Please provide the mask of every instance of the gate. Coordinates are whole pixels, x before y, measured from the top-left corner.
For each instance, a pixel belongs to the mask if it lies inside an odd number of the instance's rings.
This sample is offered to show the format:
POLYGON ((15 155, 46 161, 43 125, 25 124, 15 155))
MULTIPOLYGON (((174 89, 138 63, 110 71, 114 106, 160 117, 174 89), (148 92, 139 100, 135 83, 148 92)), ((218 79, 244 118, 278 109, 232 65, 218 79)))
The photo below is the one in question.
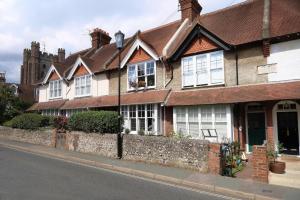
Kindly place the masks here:
POLYGON ((58 149, 65 149, 66 143, 66 133, 64 132, 57 132, 56 135, 56 143, 55 147, 58 149))

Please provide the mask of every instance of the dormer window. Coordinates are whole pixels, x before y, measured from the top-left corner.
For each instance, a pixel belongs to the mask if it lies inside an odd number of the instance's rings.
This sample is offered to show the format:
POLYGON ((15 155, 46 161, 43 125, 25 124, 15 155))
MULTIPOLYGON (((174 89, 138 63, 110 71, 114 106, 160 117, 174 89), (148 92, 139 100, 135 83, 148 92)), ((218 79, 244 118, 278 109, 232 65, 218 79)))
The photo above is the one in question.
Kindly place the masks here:
POLYGON ((50 99, 59 98, 63 97, 62 96, 62 81, 60 80, 54 80, 49 82, 50 90, 50 99))
POLYGON ((131 90, 138 89, 151 88, 155 88, 156 74, 156 70, 155 61, 149 61, 151 62, 146 62, 130 65, 128 67, 128 89, 131 90))
POLYGON ((91 94, 91 82, 92 76, 90 75, 83 75, 85 76, 76 77, 75 80, 75 96, 77 97, 81 97, 90 96, 91 94))
POLYGON ((182 87, 193 87, 198 86, 213 85, 224 84, 224 60, 223 51, 214 52, 186 57, 182 58, 182 87))

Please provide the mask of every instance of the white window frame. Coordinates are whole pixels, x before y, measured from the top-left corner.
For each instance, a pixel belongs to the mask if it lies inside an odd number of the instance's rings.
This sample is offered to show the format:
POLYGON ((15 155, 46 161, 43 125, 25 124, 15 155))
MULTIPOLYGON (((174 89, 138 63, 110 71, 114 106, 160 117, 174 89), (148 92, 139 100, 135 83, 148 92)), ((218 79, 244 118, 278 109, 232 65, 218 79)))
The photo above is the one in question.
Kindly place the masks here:
POLYGON ((76 98, 81 97, 86 97, 91 96, 92 92, 92 75, 89 74, 87 75, 76 77, 74 79, 75 95, 76 98), (90 79, 90 86, 89 84, 90 89, 89 93, 86 92, 87 88, 87 81, 89 77, 90 79), (83 90, 85 91, 84 94, 81 94, 81 91, 80 94, 77 94, 77 89, 81 90, 81 88, 85 88, 83 90), (84 78, 84 85, 81 85, 81 79, 84 78), (78 85, 76 84, 77 80, 79 84, 78 85))
POLYGON ((61 99, 62 97, 62 80, 51 80, 53 81, 49 81, 49 99, 61 99), (57 84, 57 88, 55 89, 55 84, 57 84), (54 93, 55 95, 55 90, 56 90, 56 94, 57 94, 55 97, 54 93), (60 95, 58 95, 59 93, 60 90, 60 95))
POLYGON ((182 84, 182 88, 195 87, 211 86, 216 85, 223 85, 225 82, 224 57, 224 52, 222 49, 221 51, 217 51, 203 54, 199 54, 182 58, 181 63, 181 70, 182 84), (212 83, 211 72, 211 55, 217 54, 221 53, 222 57, 222 67, 223 81, 221 82, 216 83, 212 83), (197 84, 197 57, 199 57, 200 56, 206 56, 207 62, 206 60, 207 73, 208 79, 208 83, 206 84, 197 84), (193 84, 189 85, 185 85, 184 72, 184 61, 187 59, 191 59, 192 57, 193 67, 193 79, 192 77, 193 84))
MULTIPOLYGON (((205 105, 201 106, 186 106, 174 107, 173 111, 173 128, 176 133, 177 129, 177 110, 180 109, 184 109, 185 111, 185 117, 186 127, 187 133, 182 133, 188 136, 190 136, 194 139, 204 139, 201 130, 203 126, 202 123, 202 116, 201 111, 202 109, 205 105), (198 137, 194 137, 190 134, 189 127, 189 116, 188 112, 191 107, 195 109, 197 109, 198 115, 198 123, 199 133, 198 137)), ((231 106, 227 104, 228 105, 222 105, 226 108, 226 137, 232 141, 233 141, 233 134, 232 122, 233 124, 232 115, 232 111, 231 106)), ((215 129, 218 122, 216 120, 215 113, 215 109, 217 105, 207 105, 211 107, 212 111, 212 120, 211 118, 212 125, 212 129, 215 129)), ((222 139, 218 133, 218 142, 222 142, 223 137, 222 139)), ((215 140, 212 142, 216 142, 215 140)))
POLYGON ((133 91, 137 89, 138 90, 148 89, 152 89, 156 88, 157 77, 156 74, 156 61, 154 60, 148 60, 150 61, 146 61, 133 64, 128 64, 127 69, 127 91, 133 91), (130 86, 129 81, 129 68, 131 67, 135 67, 135 72, 136 82, 138 85, 138 66, 140 65, 143 64, 146 72, 145 77, 146 87, 137 87, 135 88, 130 86), (147 72, 147 64, 149 63, 153 63, 154 65, 154 77, 155 81, 154 82, 154 86, 146 86, 148 85, 147 72))
POLYGON ((160 109, 159 111, 160 105, 158 104, 142 104, 138 105, 130 105, 122 106, 122 107, 121 111, 124 118, 124 119, 128 120, 128 126, 126 127, 125 125, 124 130, 125 132, 125 129, 129 129, 131 134, 138 134, 138 133, 140 129, 139 119, 141 119, 138 114, 138 107, 142 105, 145 106, 144 115, 143 119, 145 120, 145 129, 144 131, 146 135, 148 134, 159 135, 160 133, 161 127, 160 109), (153 131, 149 132, 148 129, 148 119, 153 119, 154 117, 154 126, 153 131), (135 119, 136 123, 136 131, 131 131, 131 119, 135 119), (133 118, 130 117, 130 106, 135 106, 135 117, 133 118), (152 117, 148 117, 147 112, 149 107, 147 106, 152 105, 153 114, 152 117), (126 113, 126 116, 124 116, 124 113, 126 113), (127 107, 126 108, 126 109, 123 108, 127 107))

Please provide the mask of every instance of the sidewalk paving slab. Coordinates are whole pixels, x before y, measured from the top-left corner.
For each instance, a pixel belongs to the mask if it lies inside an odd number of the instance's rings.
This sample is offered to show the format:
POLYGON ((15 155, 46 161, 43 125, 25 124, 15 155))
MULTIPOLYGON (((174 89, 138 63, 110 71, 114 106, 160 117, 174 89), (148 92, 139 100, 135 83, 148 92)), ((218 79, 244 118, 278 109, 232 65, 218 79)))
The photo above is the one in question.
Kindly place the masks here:
POLYGON ((172 167, 168 167, 160 165, 129 161, 109 158, 100 155, 83 153, 71 151, 67 151, 44 146, 9 140, 0 137, 0 145, 42 155, 46 155, 55 158, 63 159, 67 161, 76 162, 123 173, 165 182, 177 185, 223 194, 246 199, 299 199, 300 194, 300 190, 298 189, 273 185, 247 180, 219 176, 217 175, 205 174, 190 170, 172 167))

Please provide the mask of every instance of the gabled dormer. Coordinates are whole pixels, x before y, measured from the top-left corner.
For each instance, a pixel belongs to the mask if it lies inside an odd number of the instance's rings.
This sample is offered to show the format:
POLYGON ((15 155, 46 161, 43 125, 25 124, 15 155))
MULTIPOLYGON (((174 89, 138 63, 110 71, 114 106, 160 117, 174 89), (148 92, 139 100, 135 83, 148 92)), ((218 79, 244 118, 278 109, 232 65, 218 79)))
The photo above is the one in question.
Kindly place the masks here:
POLYGON ((224 51, 230 50, 230 46, 224 42, 219 38, 215 35, 207 30, 198 23, 191 26, 185 36, 181 38, 176 46, 172 50, 169 58, 170 62, 181 61, 182 88, 196 87, 216 85, 220 85, 224 84, 225 80, 224 73, 224 51))
POLYGON ((63 98, 62 89, 63 79, 62 77, 56 68, 54 64, 52 64, 52 65, 48 71, 42 83, 42 85, 46 85, 49 86, 45 88, 44 91, 42 90, 44 89, 39 89, 41 90, 40 92, 44 92, 47 94, 48 100, 60 99, 63 98))
POLYGON ((127 90, 130 91, 144 89, 152 89, 156 87, 156 63, 159 59, 159 57, 153 48, 141 39, 138 36, 136 40, 133 44, 124 58, 121 63, 121 68, 127 67, 127 90))
POLYGON ((67 80, 70 81, 74 80, 75 90, 74 98, 75 97, 83 97, 92 96, 92 78, 93 72, 92 74, 91 68, 94 62, 90 59, 82 57, 79 56, 74 64, 71 68, 67 76, 67 80))

